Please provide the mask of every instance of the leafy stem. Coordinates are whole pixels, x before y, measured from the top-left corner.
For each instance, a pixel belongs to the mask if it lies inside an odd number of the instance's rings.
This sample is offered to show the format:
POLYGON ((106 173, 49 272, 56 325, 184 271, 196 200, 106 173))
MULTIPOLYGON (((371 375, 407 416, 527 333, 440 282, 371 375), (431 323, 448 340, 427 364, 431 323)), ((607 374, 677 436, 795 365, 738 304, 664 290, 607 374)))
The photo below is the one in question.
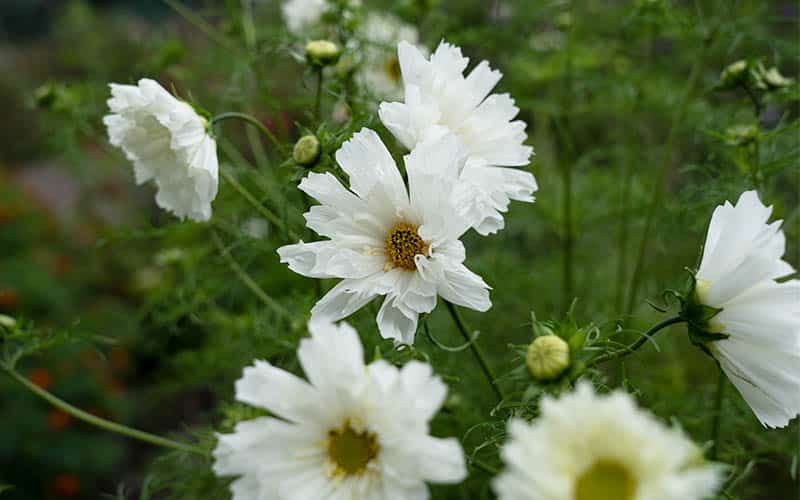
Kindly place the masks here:
POLYGON ((470 335, 470 330, 464 321, 455 305, 445 300, 446 306, 458 329, 472 351, 493 391, 498 399, 498 403, 503 401, 504 397, 496 381, 497 378, 490 366, 485 355, 477 342, 477 336, 470 335))
POLYGON ((166 448, 184 451, 206 456, 207 452, 199 447, 179 442, 103 419, 82 410, 70 404, 35 384, 20 374, 7 364, 2 362, 0 368, 4 371, 14 380, 39 397, 59 409, 82 421, 108 431, 113 432, 135 439, 166 448))
POLYGON ((209 123, 211 127, 225 120, 237 119, 245 122, 253 126, 269 139, 278 151, 282 151, 284 147, 274 134, 260 121, 254 117, 245 113, 235 112, 226 112, 212 117, 209 123))
POLYGON ((636 351, 651 339, 655 334, 664 329, 675 324, 686 322, 684 318, 677 316, 665 320, 653 326, 641 335, 639 339, 629 346, 613 352, 608 352, 596 357, 589 362, 587 366, 590 367, 609 361, 624 357, 636 351))

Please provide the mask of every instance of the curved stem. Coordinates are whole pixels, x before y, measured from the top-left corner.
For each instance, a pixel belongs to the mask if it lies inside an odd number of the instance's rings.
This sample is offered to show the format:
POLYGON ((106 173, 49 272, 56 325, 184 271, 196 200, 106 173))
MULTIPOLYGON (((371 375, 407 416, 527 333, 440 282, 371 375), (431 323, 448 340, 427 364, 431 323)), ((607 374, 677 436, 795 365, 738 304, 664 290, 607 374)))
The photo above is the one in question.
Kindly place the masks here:
POLYGON ((225 167, 220 167, 220 173, 224 180, 246 200, 265 218, 275 225, 280 231, 286 231, 289 237, 295 240, 299 237, 291 230, 287 231, 285 226, 284 221, 266 207, 231 175, 225 167))
POLYGON ((641 282, 641 275, 648 245, 651 239, 650 235, 654 222, 656 213, 662 202, 664 183, 675 147, 679 127, 688 108, 690 98, 704 64, 706 55, 711 44, 707 42, 704 46, 702 51, 695 61, 688 79, 679 104, 672 121, 661 162, 656 174, 650 201, 646 214, 645 225, 636 257, 625 316, 630 316, 638 299, 638 293, 641 282))
POLYGON ((290 312, 274 299, 267 294, 255 281, 236 261, 225 247, 221 239, 216 231, 212 229, 211 233, 215 244, 220 253, 237 276, 265 305, 284 318, 291 320, 293 317, 290 312))
POLYGON ((616 351, 603 354, 595 358, 588 363, 588 368, 601 363, 617 359, 633 353, 640 348, 647 342, 657 333, 661 330, 675 324, 685 322, 684 318, 678 317, 672 317, 655 325, 645 332, 637 341, 623 349, 616 351))
POLYGON ((444 301, 449 312, 460 332, 472 351, 498 400, 498 403, 503 401, 503 395, 496 381, 496 377, 487 361, 486 357, 482 350, 476 341, 477 339, 470 336, 469 329, 457 309, 456 306, 448 301, 444 301))
POLYGON ((235 112, 227 112, 214 116, 210 121, 210 125, 213 126, 223 121, 233 119, 241 120, 253 126, 269 139, 278 151, 283 151, 283 146, 277 138, 264 124, 254 117, 245 113, 235 112))
POLYGON ((203 455, 207 455, 206 451, 201 448, 175 441, 106 420, 86 412, 62 400, 51 393, 34 384, 6 364, 0 364, 1 368, 12 378, 36 395, 49 403, 76 418, 94 426, 135 439, 166 448, 175 449, 203 455))
POLYGON ((712 446, 709 455, 710 460, 717 460, 719 451, 719 444, 722 415, 723 397, 726 379, 725 375, 721 368, 718 367, 718 376, 715 394, 715 403, 712 423, 711 434, 712 446))

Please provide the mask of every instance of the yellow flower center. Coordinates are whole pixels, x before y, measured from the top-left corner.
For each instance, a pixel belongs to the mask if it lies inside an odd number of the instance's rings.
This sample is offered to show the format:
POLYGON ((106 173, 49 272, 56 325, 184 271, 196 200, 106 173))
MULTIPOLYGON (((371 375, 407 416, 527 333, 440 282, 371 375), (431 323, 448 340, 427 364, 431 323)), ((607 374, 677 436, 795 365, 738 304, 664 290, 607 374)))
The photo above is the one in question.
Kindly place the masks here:
POLYGON ((399 83, 401 79, 401 70, 398 58, 393 56, 386 60, 384 66, 384 70, 389 79, 394 83, 399 83))
POLYGON ((637 487, 635 479, 627 468, 614 461, 599 460, 579 476, 575 486, 574 500, 634 500, 637 487))
POLYGON ((386 242, 387 270, 396 267, 411 271, 416 270, 416 264, 414 259, 416 255, 425 255, 428 250, 428 246, 426 242, 422 240, 417 231, 417 227, 406 223, 399 223, 390 231, 387 237, 386 242))
POLYGON ((358 432, 351 427, 348 421, 344 423, 343 428, 329 431, 328 440, 328 455, 335 468, 335 474, 340 474, 345 476, 362 474, 370 462, 377 456, 379 448, 375 434, 366 431, 358 432))

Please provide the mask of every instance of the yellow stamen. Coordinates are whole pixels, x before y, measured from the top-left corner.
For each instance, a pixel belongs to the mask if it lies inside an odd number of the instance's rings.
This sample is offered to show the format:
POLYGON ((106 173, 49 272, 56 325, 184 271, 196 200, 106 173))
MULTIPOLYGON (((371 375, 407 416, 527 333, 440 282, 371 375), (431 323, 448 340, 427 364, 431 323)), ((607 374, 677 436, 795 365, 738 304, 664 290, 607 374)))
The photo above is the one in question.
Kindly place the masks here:
POLYGON ((419 235, 417 231, 417 227, 406 223, 398 223, 389 233, 386 240, 386 249, 387 263, 386 270, 396 267, 411 271, 416 270, 415 255, 426 255, 428 251, 428 245, 419 235))
POLYGON ((352 475, 359 475, 363 473, 370 462, 377 456, 379 449, 376 436, 368 431, 358 432, 351 427, 349 422, 345 422, 342 428, 329 431, 327 448, 329 457, 335 468, 334 474, 347 476, 352 475))

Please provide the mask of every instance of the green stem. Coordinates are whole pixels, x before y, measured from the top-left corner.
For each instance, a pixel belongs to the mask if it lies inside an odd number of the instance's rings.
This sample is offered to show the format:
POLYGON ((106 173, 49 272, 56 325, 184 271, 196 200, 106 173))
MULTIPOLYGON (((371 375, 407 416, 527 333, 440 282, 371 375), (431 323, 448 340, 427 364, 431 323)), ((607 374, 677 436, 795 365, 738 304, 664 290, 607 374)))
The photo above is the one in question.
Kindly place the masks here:
POLYGON ((233 119, 241 120, 253 126, 269 139, 278 151, 283 151, 283 146, 277 138, 264 124, 254 117, 245 113, 235 112, 227 112, 214 116, 210 121, 210 125, 213 126, 223 121, 233 119))
MULTIPOLYGON (((265 218, 275 225, 280 231, 286 231, 284 221, 266 207, 231 175, 225 167, 220 167, 220 173, 224 180, 246 200, 265 218)), ((292 230, 288 230, 287 234, 294 240, 298 239, 297 235, 292 230)))
POLYGON ((685 322, 684 318, 678 317, 672 317, 661 322, 655 325, 645 332, 637 341, 623 349, 616 351, 603 354, 595 358, 588 363, 588 368, 608 361, 615 360, 633 353, 640 348, 652 338, 657 333, 661 330, 675 324, 685 322))
POLYGON ((717 460, 719 451, 720 428, 721 427, 724 393, 726 378, 724 373, 721 368, 718 367, 718 376, 715 394, 715 403, 712 423, 711 434, 712 446, 709 455, 710 460, 717 460))
POLYGON ((492 389, 496 396, 499 403, 503 401, 503 395, 496 381, 496 377, 493 372, 487 360, 485 355, 475 339, 470 336, 469 329, 464 321, 455 305, 447 301, 444 301, 449 312, 462 336, 469 345, 483 372, 492 389))
POLYGON ((314 110, 314 118, 316 122, 319 122, 321 115, 321 100, 324 76, 323 72, 323 68, 316 68, 316 77, 317 75, 316 84, 315 101, 314 110))
POLYGON ((638 294, 645 257, 651 239, 650 234, 652 230, 656 214, 662 203, 664 183, 674 151, 680 125, 688 108, 690 98, 705 62, 705 58, 711 44, 709 40, 704 46, 701 53, 697 58, 692 68, 680 101, 672 121, 661 162, 657 170, 650 202, 646 213, 645 224, 634 267, 626 311, 626 316, 630 316, 638 299, 638 294))
POLYGON ((293 318, 292 314, 278 302, 267 294, 243 268, 238 263, 230 254, 216 231, 212 229, 212 237, 220 253, 237 276, 266 306, 270 308, 277 314, 289 320, 293 318))
MULTIPOLYGON (((569 29, 565 51, 563 91, 561 102, 561 115, 555 124, 561 125, 558 129, 565 147, 562 157, 563 195, 562 217, 563 221, 563 259, 562 263, 563 285, 563 304, 564 310, 568 310, 573 300, 574 278, 574 239, 575 241, 573 214, 573 165, 575 157, 575 150, 569 125, 569 120, 572 115, 573 64, 572 59, 574 43, 574 27, 569 29)), ((573 9, 570 9, 570 14, 574 17, 573 9)))
POLYGON ((3 363, 0 367, 13 379, 30 391, 47 402, 74 417, 91 425, 135 439, 166 448, 175 449, 203 455, 207 455, 206 451, 198 447, 182 443, 106 420, 81 410, 62 400, 51 393, 34 384, 7 365, 3 363))
POLYGON ((489 465, 477 459, 470 459, 468 462, 470 466, 491 475, 495 475, 499 472, 496 468, 489 465))

